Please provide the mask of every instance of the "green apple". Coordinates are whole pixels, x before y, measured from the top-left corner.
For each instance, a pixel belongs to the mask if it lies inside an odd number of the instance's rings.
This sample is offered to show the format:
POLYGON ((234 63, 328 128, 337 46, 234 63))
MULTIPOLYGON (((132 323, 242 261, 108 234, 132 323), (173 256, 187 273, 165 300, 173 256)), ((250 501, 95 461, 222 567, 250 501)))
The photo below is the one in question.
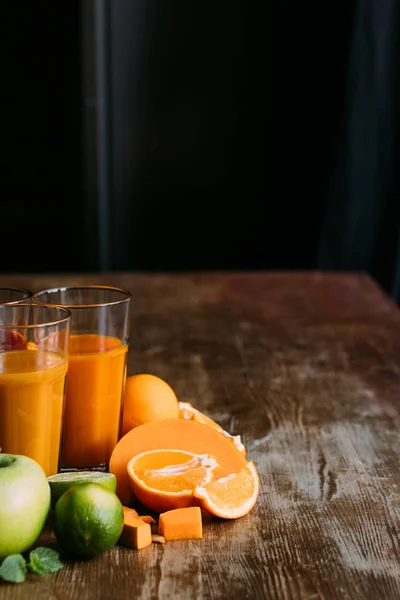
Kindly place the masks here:
POLYGON ((0 559, 15 553, 21 553, 29 549, 37 540, 46 522, 50 507, 50 487, 45 472, 37 462, 27 456, 0 453, 0 559))

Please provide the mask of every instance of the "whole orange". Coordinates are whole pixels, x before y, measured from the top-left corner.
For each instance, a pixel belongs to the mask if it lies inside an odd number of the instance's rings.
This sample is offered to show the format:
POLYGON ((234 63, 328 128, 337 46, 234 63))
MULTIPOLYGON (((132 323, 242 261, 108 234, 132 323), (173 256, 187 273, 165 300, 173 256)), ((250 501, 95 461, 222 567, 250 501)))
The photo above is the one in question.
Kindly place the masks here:
POLYGON ((178 401, 175 393, 169 384, 160 377, 150 374, 138 374, 127 377, 125 389, 122 430, 122 435, 124 435, 133 428, 145 423, 154 421, 158 421, 169 418, 179 418, 179 410, 178 401))

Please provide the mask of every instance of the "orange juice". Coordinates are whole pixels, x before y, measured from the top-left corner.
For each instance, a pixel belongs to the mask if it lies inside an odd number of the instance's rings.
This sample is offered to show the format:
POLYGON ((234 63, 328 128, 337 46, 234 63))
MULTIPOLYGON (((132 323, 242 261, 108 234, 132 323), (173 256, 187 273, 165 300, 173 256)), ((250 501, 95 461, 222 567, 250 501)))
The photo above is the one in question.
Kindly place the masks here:
POLYGON ((122 412, 122 400, 126 376, 127 347, 117 338, 93 334, 70 335, 69 350, 69 363, 62 443, 62 468, 77 468, 107 467, 112 452, 119 438, 122 412))
POLYGON ((67 363, 66 359, 53 352, 26 349, 0 353, 0 446, 5 453, 20 454, 31 457, 42 466, 47 476, 58 472, 61 433, 67 363))

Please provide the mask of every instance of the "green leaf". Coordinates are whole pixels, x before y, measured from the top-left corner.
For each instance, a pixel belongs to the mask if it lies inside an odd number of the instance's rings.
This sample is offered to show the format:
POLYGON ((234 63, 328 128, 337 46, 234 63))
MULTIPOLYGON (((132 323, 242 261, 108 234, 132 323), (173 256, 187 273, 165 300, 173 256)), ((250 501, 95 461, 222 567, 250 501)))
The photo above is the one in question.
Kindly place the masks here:
POLYGON ((38 575, 47 575, 60 569, 64 566, 59 559, 59 553, 53 549, 42 547, 38 547, 30 552, 29 557, 30 563, 29 561, 28 567, 31 572, 38 575))
POLYGON ((25 581, 27 571, 26 562, 24 558, 21 554, 13 554, 6 557, 2 563, 0 567, 0 577, 6 581, 14 583, 19 583, 25 581))

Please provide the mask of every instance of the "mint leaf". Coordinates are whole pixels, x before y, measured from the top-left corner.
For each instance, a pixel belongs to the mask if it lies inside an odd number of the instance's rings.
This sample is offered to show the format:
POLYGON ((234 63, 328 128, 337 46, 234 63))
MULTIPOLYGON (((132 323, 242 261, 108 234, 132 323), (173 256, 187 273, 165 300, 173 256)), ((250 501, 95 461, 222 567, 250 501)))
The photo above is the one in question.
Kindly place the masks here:
POLYGON ((30 562, 28 564, 28 568, 32 573, 43 576, 56 571, 60 569, 64 566, 59 559, 59 553, 53 549, 42 547, 38 547, 30 552, 29 557, 30 562))
POLYGON ((25 581, 27 571, 26 562, 24 558, 21 554, 13 554, 6 557, 2 563, 0 567, 0 577, 6 581, 14 583, 19 583, 25 581))

